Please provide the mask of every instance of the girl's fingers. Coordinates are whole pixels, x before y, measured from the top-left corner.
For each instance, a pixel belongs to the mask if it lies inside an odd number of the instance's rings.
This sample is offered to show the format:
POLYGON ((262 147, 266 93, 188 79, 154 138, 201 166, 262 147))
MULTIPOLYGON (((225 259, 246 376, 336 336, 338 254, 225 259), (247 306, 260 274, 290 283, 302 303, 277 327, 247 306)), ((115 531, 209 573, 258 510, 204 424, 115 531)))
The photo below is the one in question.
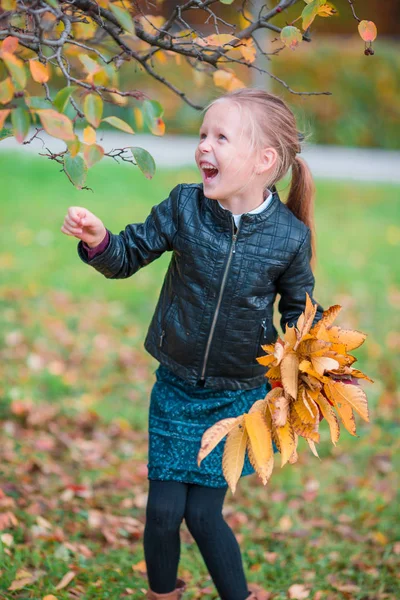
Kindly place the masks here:
POLYGON ((64 221, 68 226, 73 227, 80 227, 81 225, 81 220, 77 220, 75 221, 71 219, 67 217, 65 217, 65 221, 64 221))
POLYGON ((63 225, 61 228, 61 230, 62 232, 67 234, 68 235, 74 235, 83 233, 81 228, 75 228, 63 225))

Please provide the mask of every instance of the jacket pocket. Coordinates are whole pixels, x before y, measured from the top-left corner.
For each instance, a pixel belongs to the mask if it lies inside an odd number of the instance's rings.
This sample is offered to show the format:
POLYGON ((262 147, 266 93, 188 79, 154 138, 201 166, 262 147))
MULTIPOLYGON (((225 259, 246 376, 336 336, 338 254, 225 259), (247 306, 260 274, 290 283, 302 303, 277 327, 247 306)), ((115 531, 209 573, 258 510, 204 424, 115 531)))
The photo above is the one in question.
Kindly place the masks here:
POLYGON ((163 344, 164 339, 166 332, 167 326, 173 314, 176 303, 177 297, 175 294, 172 299, 164 314, 161 323, 161 333, 159 337, 159 347, 161 348, 163 344))
POLYGON ((260 324, 260 328, 258 336, 257 344, 255 349, 254 360, 256 362, 256 358, 265 354, 261 347, 263 345, 268 344, 271 338, 270 331, 271 318, 264 317, 260 324))

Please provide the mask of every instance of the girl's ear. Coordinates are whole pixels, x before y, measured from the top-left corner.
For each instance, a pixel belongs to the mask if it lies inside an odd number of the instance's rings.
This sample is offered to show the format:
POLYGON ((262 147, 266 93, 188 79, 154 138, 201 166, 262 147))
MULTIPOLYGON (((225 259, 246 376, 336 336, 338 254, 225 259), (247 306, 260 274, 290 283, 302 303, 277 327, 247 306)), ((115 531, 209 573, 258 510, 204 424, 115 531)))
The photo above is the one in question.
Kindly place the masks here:
POLYGON ((273 148, 265 148, 260 152, 259 157, 258 163, 256 169, 256 173, 259 174, 265 173, 275 168, 278 158, 277 151, 273 148))

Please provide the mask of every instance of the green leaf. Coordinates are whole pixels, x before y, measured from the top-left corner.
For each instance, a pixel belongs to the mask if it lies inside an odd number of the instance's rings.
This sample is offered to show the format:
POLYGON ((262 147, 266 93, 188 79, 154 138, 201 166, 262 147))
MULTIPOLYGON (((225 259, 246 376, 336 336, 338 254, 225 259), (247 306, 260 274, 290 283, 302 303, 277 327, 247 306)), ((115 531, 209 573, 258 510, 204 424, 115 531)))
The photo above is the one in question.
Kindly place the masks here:
POLYGON ((13 137, 13 131, 10 129, 5 128, 0 130, 0 141, 1 141, 9 137, 13 137))
POLYGON ((77 86, 66 86, 58 91, 54 99, 53 104, 55 108, 59 113, 63 113, 68 105, 71 96, 74 91, 78 89, 77 86))
POLYGON ((64 169, 67 176, 76 188, 81 189, 84 185, 86 180, 87 170, 87 166, 82 156, 79 154, 72 158, 68 151, 64 157, 64 169))
POLYGON ((133 134, 134 134, 134 132, 130 125, 121 119, 115 116, 111 116, 103 119, 102 121, 108 123, 114 127, 128 133, 133 134))
POLYGON ((72 121, 65 115, 59 113, 52 109, 41 110, 35 110, 40 119, 43 127, 47 133, 53 137, 67 141, 74 141, 76 137, 73 128, 72 121))
POLYGON ((49 109, 51 105, 50 106, 49 102, 42 97, 38 97, 32 96, 31 97, 27 97, 25 100, 30 109, 35 110, 45 109, 49 109))
POLYGON ((303 20, 303 29, 305 30, 311 25, 318 13, 319 8, 322 0, 313 0, 305 6, 302 12, 301 17, 303 20))
POLYGON ((130 14, 122 8, 113 4, 112 3, 109 7, 111 11, 123 29, 129 33, 133 35, 135 34, 135 29, 133 21, 130 14))
POLYGON ((54 8, 59 8, 59 5, 57 0, 44 0, 48 5, 54 8))
POLYGON ((27 81, 26 70, 22 61, 14 55, 7 52, 2 52, 2 58, 10 74, 14 84, 17 87, 18 91, 24 91, 27 81))
POLYGON ((103 102, 101 98, 98 94, 90 93, 85 97, 84 104, 84 113, 87 120, 92 126, 96 128, 99 126, 103 112, 103 102))
POLYGON ((156 135, 164 135, 165 127, 162 117, 164 111, 162 106, 159 102, 155 101, 145 100, 142 105, 142 111, 144 116, 144 120, 147 126, 152 133, 156 135))
POLYGON ((102 159, 104 155, 104 150, 101 146, 97 144, 93 144, 89 145, 86 144, 84 150, 84 155, 85 161, 89 169, 91 167, 102 159))
POLYGON ((131 151, 137 165, 144 174, 147 179, 150 179, 154 176, 156 168, 155 162, 151 154, 146 150, 142 148, 138 147, 130 147, 131 151))
POLYGON ((29 131, 30 121, 30 116, 28 111, 21 107, 19 107, 12 110, 11 115, 11 120, 13 127, 14 135, 18 143, 22 143, 29 131))
POLYGON ((301 31, 297 28, 293 26, 285 26, 281 31, 280 36, 281 40, 284 44, 286 46, 294 50, 302 40, 303 38, 301 31))

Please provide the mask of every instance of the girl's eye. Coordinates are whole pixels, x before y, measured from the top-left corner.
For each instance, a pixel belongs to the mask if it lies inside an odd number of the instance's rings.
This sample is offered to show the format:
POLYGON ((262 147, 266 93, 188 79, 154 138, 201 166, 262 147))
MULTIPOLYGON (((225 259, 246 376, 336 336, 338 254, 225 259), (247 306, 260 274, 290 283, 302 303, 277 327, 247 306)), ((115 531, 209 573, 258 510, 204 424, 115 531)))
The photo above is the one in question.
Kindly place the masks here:
POLYGON ((227 139, 223 134, 221 134, 220 133, 219 138, 227 139))
POLYGON ((202 139, 206 136, 205 135, 204 133, 200 135, 200 139, 202 139))

